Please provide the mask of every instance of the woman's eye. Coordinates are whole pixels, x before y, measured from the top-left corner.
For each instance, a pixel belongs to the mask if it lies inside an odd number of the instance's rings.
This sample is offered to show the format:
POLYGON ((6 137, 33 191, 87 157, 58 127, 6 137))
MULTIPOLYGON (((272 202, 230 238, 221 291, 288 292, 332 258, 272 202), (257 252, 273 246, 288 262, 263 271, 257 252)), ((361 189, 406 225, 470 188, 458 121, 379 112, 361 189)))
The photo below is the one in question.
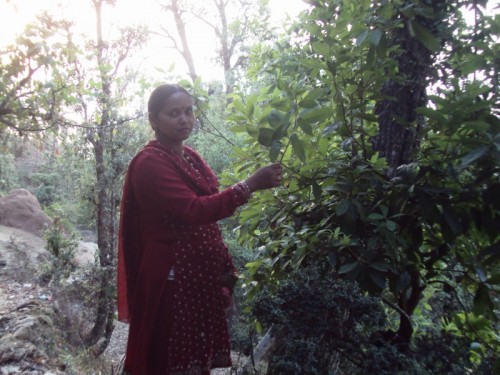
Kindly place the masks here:
POLYGON ((177 111, 173 111, 168 114, 172 117, 177 117, 179 114, 179 112, 177 111))

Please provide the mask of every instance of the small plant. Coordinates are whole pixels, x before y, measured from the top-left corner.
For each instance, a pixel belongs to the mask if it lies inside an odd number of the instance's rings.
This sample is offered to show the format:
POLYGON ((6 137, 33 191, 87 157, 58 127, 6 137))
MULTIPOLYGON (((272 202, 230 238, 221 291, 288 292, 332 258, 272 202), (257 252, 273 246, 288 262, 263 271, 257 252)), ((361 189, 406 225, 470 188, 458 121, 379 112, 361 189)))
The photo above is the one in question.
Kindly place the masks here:
POLYGON ((7 154, 2 154, 0 157, 0 192, 4 191, 8 192, 19 185, 19 177, 15 167, 13 155, 7 154))
POLYGON ((68 277, 70 273, 74 270, 73 257, 74 259, 74 252, 78 244, 77 237, 75 233, 66 234, 59 218, 55 218, 53 224, 44 233, 44 237, 47 242, 46 248, 51 253, 51 262, 47 269, 43 270, 41 280, 49 282, 51 280, 53 284, 58 284, 63 277, 68 277))

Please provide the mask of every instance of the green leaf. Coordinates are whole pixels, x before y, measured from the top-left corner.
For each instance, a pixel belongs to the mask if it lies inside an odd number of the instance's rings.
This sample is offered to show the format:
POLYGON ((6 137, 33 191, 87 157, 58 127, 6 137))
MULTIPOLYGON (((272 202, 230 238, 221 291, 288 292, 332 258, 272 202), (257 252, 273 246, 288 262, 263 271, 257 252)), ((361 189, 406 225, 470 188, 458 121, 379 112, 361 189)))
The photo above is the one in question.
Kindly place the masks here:
POLYGON ((486 131, 490 128, 490 124, 489 124, 485 121, 478 120, 475 120, 471 121, 467 121, 463 123, 463 128, 466 129, 470 129, 478 132, 482 132, 486 131))
POLYGON ((269 128, 260 128, 259 131, 258 138, 258 142, 262 145, 267 147, 271 147, 273 142, 273 138, 274 130, 269 128))
POLYGON ((411 4, 405 7, 400 10, 403 15, 407 18, 413 18, 415 15, 415 5, 413 4, 411 4))
POLYGON ((335 210, 337 216, 341 216, 345 214, 349 209, 351 203, 350 202, 348 199, 344 199, 338 204, 335 210))
POLYGON ((359 34, 356 39, 356 45, 358 46, 362 45, 364 41, 365 41, 369 34, 369 30, 365 30, 359 34))
POLYGON ((376 115, 369 113, 356 113, 352 115, 354 116, 352 117, 360 118, 364 120, 366 120, 370 122, 374 122, 374 123, 378 122, 378 118, 376 115))
POLYGON ((313 51, 318 54, 329 58, 330 56, 330 50, 329 45, 323 42, 313 42, 312 45, 313 51))
POLYGON ((303 121, 300 121, 299 124, 300 128, 304 131, 305 134, 312 136, 313 134, 313 129, 311 125, 310 124, 303 121))
POLYGON ((263 259, 258 259, 258 260, 251 262, 247 263, 245 266, 251 272, 256 272, 256 271, 261 265, 264 261, 263 259))
POLYGON ((299 116, 303 121, 313 123, 327 120, 328 119, 332 116, 334 112, 332 108, 328 107, 315 107, 317 108, 308 109, 304 109, 299 115, 299 116))
POLYGON ((274 129, 280 126, 282 123, 284 116, 281 112, 275 110, 271 110, 273 111, 268 115, 267 119, 271 127, 274 129))
POLYGON ((479 315, 493 316, 494 307, 495 308, 490 296, 488 288, 484 283, 480 283, 478 288, 474 297, 473 302, 473 306, 472 310, 476 316, 481 316, 479 315))
POLYGON ((382 215, 378 213, 371 213, 368 217, 368 219, 373 220, 380 220, 385 219, 385 216, 382 215))
POLYGON ((480 55, 476 55, 468 54, 464 59, 463 63, 461 67, 461 71, 462 75, 468 75, 475 72, 476 70, 480 69, 484 61, 484 57, 480 55))
POLYGON ((313 108, 317 106, 318 105, 317 100, 319 98, 324 95, 324 90, 320 89, 314 89, 307 94, 304 99, 302 99, 299 103, 300 107, 307 108, 313 108))
POLYGON ((390 220, 387 220, 386 222, 386 226, 389 231, 393 232, 397 229, 397 225, 394 221, 390 220))
POLYGON ((296 134, 292 134, 290 138, 290 139, 294 153, 298 156, 301 161, 304 162, 306 161, 306 156, 304 147, 303 143, 298 137, 296 134))
POLYGON ((260 322, 258 321, 256 321, 256 330, 259 335, 262 335, 263 331, 263 328, 260 322))
POLYGON ((383 261, 377 261, 370 264, 369 267, 377 270, 382 272, 386 272, 391 271, 394 267, 391 265, 383 261))
POLYGON ((339 269, 338 272, 340 274, 344 274, 349 272, 357 268, 359 265, 358 261, 355 261, 355 262, 347 264, 342 265, 339 269))
POLYGON ((466 167, 483 156, 488 152, 489 148, 488 146, 482 146, 472 151, 463 158, 461 164, 461 168, 465 168, 466 167))
POLYGON ((383 6, 382 6, 379 13, 381 17, 386 18, 384 19, 389 20, 391 19, 393 15, 393 11, 394 7, 389 2, 387 5, 387 3, 383 6))
POLYGON ((437 52, 440 47, 440 43, 439 39, 434 36, 428 29, 422 26, 416 21, 410 21, 413 31, 414 35, 419 42, 425 47, 432 52, 437 52))
POLYGON ((378 46, 380 42, 382 35, 383 35, 381 30, 379 29, 375 29, 371 31, 370 36, 370 43, 375 46, 378 46))
POLYGON ((246 110, 246 114, 248 118, 252 118, 253 115, 255 110, 255 104, 257 100, 257 96, 253 95, 252 95, 247 98, 246 110))
POLYGON ((446 124, 447 120, 445 116, 440 111, 429 108, 424 107, 420 107, 416 109, 416 112, 423 115, 431 120, 438 122, 440 124, 446 124))
POLYGON ((269 152, 270 161, 273 162, 277 161, 280 154, 282 145, 281 142, 277 141, 274 141, 271 146, 269 152))
POLYGON ((371 67, 372 66, 375 64, 376 60, 376 49, 374 46, 370 46, 367 56, 367 65, 371 67))

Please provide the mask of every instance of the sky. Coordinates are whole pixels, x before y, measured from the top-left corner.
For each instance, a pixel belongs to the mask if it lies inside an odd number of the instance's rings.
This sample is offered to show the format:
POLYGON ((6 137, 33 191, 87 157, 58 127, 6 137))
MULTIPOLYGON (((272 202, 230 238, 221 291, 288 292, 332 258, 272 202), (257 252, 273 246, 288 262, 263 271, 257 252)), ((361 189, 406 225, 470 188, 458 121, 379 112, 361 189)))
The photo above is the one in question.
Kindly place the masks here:
MULTIPOLYGON (((12 43, 27 23, 32 22, 35 18, 36 14, 43 10, 50 10, 54 14, 74 20, 78 30, 94 35, 95 23, 94 13, 90 0, 0 0, 0 14, 2 14, 2 23, 0 27, 0 47, 12 43)), ((160 11, 157 0, 118 0, 115 7, 105 7, 103 13, 103 25, 112 25, 110 31, 117 30, 119 25, 147 24, 152 28, 164 21, 165 15, 160 11)), ((205 79, 222 79, 222 69, 215 68, 211 62, 210 57, 215 49, 214 39, 206 36, 211 32, 201 24, 188 28, 188 38, 194 55, 197 72, 205 79)), ((187 69, 178 55, 165 47, 166 41, 153 37, 141 54, 141 66, 147 66, 152 72, 156 67, 167 68, 174 63, 178 72, 182 75, 187 69)), ((301 0, 270 0, 271 18, 272 22, 279 26, 288 17, 294 17, 308 6, 301 0)))
MULTIPOLYGON (((0 26, 0 47, 13 42, 16 35, 20 33, 26 24, 34 20, 37 13, 44 9, 50 10, 56 15, 63 16, 74 20, 78 29, 91 35, 95 35, 95 18, 91 0, 0 0, 0 13, 2 17, 2 22, 0 26)), ((103 16, 103 24, 107 26, 111 25, 109 32, 117 31, 119 25, 148 24, 153 30, 160 24, 164 24, 166 16, 161 12, 158 4, 159 0, 118 0, 115 7, 104 7, 103 16)), ((202 76, 205 81, 214 79, 223 80, 222 68, 216 66, 210 61, 215 49, 214 38, 209 36, 211 32, 200 22, 194 27, 189 24, 188 37, 194 57, 197 73, 202 76)), ((152 37, 149 43, 135 58, 134 63, 140 64, 140 68, 148 71, 150 75, 154 75, 158 68, 167 69, 170 65, 175 64, 175 72, 187 78, 187 68, 179 55, 166 47, 166 41, 157 37, 152 37)), ((302 10, 307 9, 307 4, 302 0, 269 0, 271 12, 271 21, 278 26, 282 24, 287 17, 295 18, 302 10)), ((494 6, 497 1, 490 1, 490 7, 494 6)))

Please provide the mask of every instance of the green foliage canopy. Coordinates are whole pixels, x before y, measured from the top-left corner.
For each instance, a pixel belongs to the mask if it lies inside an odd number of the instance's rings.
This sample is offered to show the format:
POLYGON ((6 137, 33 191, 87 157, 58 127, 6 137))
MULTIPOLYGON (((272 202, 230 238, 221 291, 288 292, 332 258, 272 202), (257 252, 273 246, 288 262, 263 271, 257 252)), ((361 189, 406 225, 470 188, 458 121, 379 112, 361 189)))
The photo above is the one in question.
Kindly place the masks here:
MULTIPOLYGON (((235 95, 228 116, 236 131, 246 135, 245 147, 239 151, 244 160, 238 166, 242 177, 249 168, 272 161, 281 161, 286 169, 285 186, 277 192, 263 192, 241 215, 240 236, 258 249, 261 257, 248 265, 254 292, 263 286, 279 286, 291 270, 327 259, 336 277, 357 282, 364 291, 381 297, 399 316, 399 328, 393 339, 407 344, 414 331, 412 319, 423 293, 431 285, 438 285, 460 301, 463 310, 450 312, 447 321, 472 342, 478 342, 474 350, 478 357, 491 355, 499 345, 499 338, 493 334, 497 320, 500 243, 500 201, 496 193, 500 187, 500 146, 497 81, 498 69, 494 59, 499 17, 482 14, 482 6, 471 2, 446 2, 438 11, 425 1, 311 1, 313 6, 293 28, 295 38, 282 40, 274 48, 257 50, 252 69, 263 88, 249 95, 235 95), (409 32, 408 40, 426 48, 433 58, 426 81, 433 94, 417 111, 423 125, 418 133, 419 144, 410 162, 399 165, 391 175, 385 158, 373 149, 372 142, 379 131, 379 120, 374 107, 383 100, 398 101, 398 97, 387 97, 381 88, 388 80, 408 84, 396 60, 406 47, 394 42, 394 31, 403 28, 409 32), (481 15, 473 26, 467 26, 459 11, 463 6, 472 7, 481 15), (474 325, 483 316, 482 325, 474 325)), ((409 131, 417 131, 415 124, 396 118, 409 131)))

